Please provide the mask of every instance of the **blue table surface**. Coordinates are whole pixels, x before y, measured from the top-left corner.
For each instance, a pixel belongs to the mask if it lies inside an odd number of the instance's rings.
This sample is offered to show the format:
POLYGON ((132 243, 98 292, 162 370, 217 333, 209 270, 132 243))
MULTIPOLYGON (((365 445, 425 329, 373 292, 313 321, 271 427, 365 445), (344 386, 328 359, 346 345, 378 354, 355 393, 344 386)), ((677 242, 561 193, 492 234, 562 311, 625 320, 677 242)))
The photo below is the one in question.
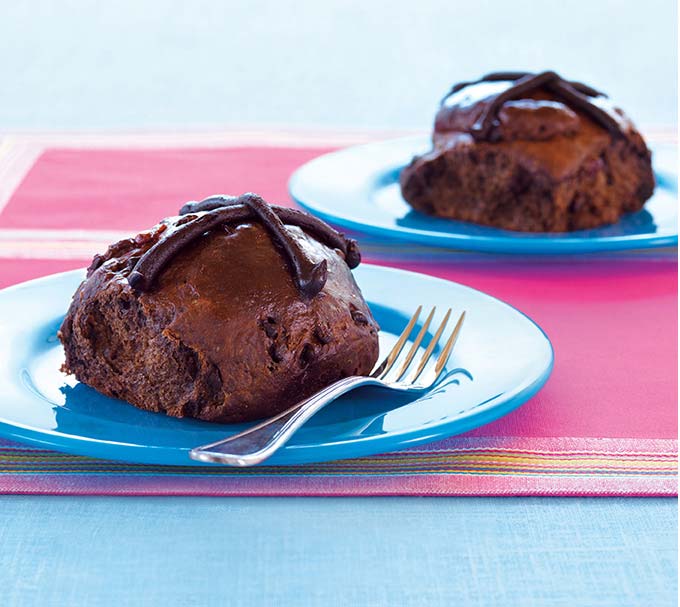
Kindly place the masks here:
MULTIPOLYGON (((677 7, 671 0, 579 0, 557 3, 430 0, 416 3, 295 0, 290 3, 262 0, 239 4, 205 0, 179 4, 159 0, 102 2, 36 0, 0 3, 0 130, 199 128, 236 125, 398 129, 428 129, 438 100, 452 82, 499 69, 555 69, 604 89, 641 125, 677 124, 677 7)), ((677 504, 675 499, 439 498, 251 498, 101 498, 0 496, 0 605, 346 605, 661 606, 677 604, 677 504)))
POLYGON ((408 498, 84 498, 15 496, 0 498, 0 603, 5 606, 46 605, 246 605, 450 606, 455 605, 494 606, 668 606, 676 604, 676 502, 670 499, 408 498))

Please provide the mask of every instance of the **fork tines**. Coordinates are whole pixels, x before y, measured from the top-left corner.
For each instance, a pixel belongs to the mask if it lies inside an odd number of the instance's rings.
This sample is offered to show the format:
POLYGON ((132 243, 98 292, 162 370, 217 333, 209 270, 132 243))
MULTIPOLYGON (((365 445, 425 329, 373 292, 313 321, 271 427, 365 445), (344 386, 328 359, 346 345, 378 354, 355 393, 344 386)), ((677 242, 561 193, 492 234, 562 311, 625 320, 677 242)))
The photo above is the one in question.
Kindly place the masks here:
MULTIPOLYGON (((371 376, 387 383, 401 383, 412 385, 417 381, 428 366, 433 353, 442 336, 453 311, 449 308, 420 359, 415 369, 408 378, 402 382, 402 378, 406 375, 428 331, 436 311, 436 306, 432 308, 405 356, 400 356, 422 312, 422 306, 419 306, 395 344, 387 356, 375 369, 371 376), (390 373, 398 362, 400 363, 396 372, 390 373)), ((438 379, 450 357, 465 318, 465 310, 460 315, 452 332, 438 356, 434 366, 430 364, 425 379, 420 383, 424 386, 430 386, 438 379)))

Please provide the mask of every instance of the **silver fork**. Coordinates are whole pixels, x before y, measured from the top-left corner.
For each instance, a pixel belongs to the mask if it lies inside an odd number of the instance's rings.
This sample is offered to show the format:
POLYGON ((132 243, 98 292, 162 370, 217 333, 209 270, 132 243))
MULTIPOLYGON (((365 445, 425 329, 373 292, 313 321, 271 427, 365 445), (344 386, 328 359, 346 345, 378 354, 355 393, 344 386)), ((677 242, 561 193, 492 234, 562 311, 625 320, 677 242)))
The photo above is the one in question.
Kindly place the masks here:
POLYGON ((423 308, 419 306, 395 344, 382 362, 376 366, 370 376, 351 376, 338 381, 281 413, 229 438, 195 448, 190 451, 190 457, 198 461, 224 464, 243 467, 256 465, 267 459, 287 442, 296 431, 317 412, 340 396, 360 386, 377 386, 403 392, 421 392, 433 386, 443 371, 455 345, 465 317, 465 311, 461 314, 454 329, 433 365, 430 360, 450 318, 451 308, 446 314, 412 373, 404 379, 430 326, 437 307, 431 310, 407 353, 402 357, 402 352, 423 308))

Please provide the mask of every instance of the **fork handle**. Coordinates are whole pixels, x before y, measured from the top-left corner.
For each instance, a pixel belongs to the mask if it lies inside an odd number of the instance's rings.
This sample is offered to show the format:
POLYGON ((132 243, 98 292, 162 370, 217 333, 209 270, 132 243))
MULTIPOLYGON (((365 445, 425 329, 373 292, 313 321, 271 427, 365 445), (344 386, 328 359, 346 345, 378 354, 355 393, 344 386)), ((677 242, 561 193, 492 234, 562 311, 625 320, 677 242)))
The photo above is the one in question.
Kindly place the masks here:
POLYGON ((256 465, 267 459, 287 442, 295 432, 320 410, 343 394, 363 385, 381 385, 378 381, 370 377, 352 376, 335 382, 309 398, 300 402, 279 414, 229 438, 190 450, 190 458, 200 461, 244 467, 256 465))

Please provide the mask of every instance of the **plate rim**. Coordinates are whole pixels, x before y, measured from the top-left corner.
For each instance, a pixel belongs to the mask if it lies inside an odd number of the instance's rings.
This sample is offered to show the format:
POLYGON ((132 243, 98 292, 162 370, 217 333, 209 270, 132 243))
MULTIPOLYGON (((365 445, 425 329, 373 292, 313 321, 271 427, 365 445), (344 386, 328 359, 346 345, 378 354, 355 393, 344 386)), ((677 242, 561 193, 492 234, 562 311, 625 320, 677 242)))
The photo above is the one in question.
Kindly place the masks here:
MULTIPOLYGON (((499 236, 471 235, 455 232, 446 232, 401 226, 390 226, 379 223, 368 223, 355 217, 340 215, 323 203, 307 200, 300 191, 306 172, 312 170, 317 162, 324 161, 378 146, 405 145, 409 143, 421 144, 429 140, 426 136, 416 135, 371 142, 347 147, 320 155, 308 161, 293 172, 288 182, 288 192, 291 199, 302 208, 335 226, 371 236, 379 237, 391 242, 416 243, 442 248, 450 248, 482 252, 508 253, 544 255, 555 255, 658 248, 678 245, 678 233, 657 235, 639 234, 585 238, 570 236, 546 238, 539 233, 530 237, 503 238, 504 230, 498 229, 499 236)), ((655 171, 655 175, 660 174, 677 181, 677 176, 665 170, 655 171)))
MULTIPOLYGON (((529 322, 531 326, 539 332, 548 348, 549 359, 547 365, 532 379, 528 379, 503 394, 461 416, 427 426, 430 432, 424 433, 422 427, 390 432, 384 435, 373 435, 322 444, 288 445, 283 448, 280 456, 264 462, 261 466, 292 466, 311 463, 320 463, 342 459, 351 459, 395 451, 451 437, 485 425, 508 414, 532 398, 546 383, 554 369, 555 355, 554 346, 543 328, 525 313, 505 301, 467 285, 417 272, 370 263, 361 266, 393 274, 407 274, 429 282, 453 284, 468 291, 472 291, 511 309, 529 322), (322 457, 313 457, 320 449, 324 452, 322 457), (456 425, 455 431, 446 431, 447 427, 456 425), (384 448, 374 448, 385 443, 384 448)), ((139 465, 182 467, 191 466, 226 468, 220 465, 191 460, 188 455, 190 447, 142 445, 123 441, 104 440, 56 430, 41 429, 3 418, 0 403, 0 437, 75 455, 104 460, 116 461, 139 465), (175 458, 180 454, 186 454, 186 462, 180 463, 161 461, 166 457, 175 458), (101 454, 93 455, 89 447, 97 449, 101 454), (154 457, 135 457, 136 453, 154 457)), ((0 297, 17 290, 75 275, 84 276, 84 268, 51 274, 15 284, 0 290, 0 297)))

